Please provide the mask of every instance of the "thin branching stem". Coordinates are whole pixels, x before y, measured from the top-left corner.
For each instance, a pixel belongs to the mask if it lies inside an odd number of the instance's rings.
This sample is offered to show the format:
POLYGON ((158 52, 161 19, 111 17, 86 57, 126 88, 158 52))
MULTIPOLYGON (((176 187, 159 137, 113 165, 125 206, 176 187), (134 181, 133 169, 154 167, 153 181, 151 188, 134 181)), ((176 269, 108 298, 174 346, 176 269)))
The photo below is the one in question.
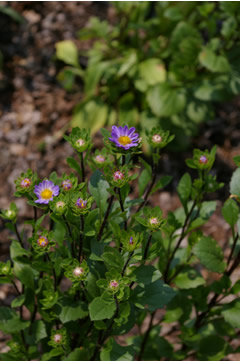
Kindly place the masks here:
MULTIPOLYGON (((121 189, 119 188, 118 187, 119 201, 122 213, 124 213, 124 207, 122 198, 121 193, 121 189)), ((124 220, 124 229, 127 230, 127 222, 128 221, 124 220)))
POLYGON ((109 216, 111 209, 114 198, 114 195, 112 195, 109 200, 108 207, 104 217, 104 219, 101 225, 97 238, 98 241, 100 241, 102 237, 103 232, 107 222, 107 220, 109 216))
POLYGON ((82 255, 83 250, 83 246, 84 234, 84 216, 82 215, 80 216, 81 224, 80 236, 79 241, 79 250, 78 257, 80 263, 82 255))

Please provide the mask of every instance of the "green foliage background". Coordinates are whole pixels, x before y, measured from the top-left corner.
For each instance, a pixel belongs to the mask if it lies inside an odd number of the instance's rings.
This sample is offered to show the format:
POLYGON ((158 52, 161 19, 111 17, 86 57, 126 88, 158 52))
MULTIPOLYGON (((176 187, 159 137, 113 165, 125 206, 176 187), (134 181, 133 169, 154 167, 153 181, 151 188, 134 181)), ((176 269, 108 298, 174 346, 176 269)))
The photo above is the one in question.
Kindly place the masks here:
POLYGON ((89 26, 79 31, 78 35, 81 40, 89 39, 93 40, 93 46, 86 52, 79 53, 74 43, 69 40, 56 43, 56 57, 67 64, 59 73, 58 78, 67 91, 76 90, 75 78, 80 77, 84 84, 84 93, 82 101, 75 107, 72 124, 80 127, 88 125, 93 133, 105 124, 126 123, 144 130, 158 125, 173 132, 176 136, 175 146, 185 147, 191 136, 196 134, 200 123, 213 119, 219 102, 227 102, 240 92, 240 68, 239 64, 240 40, 238 29, 240 17, 240 2, 169 2, 165 1, 153 2, 130 2, 111 2, 116 12, 114 25, 107 21, 102 21, 95 17, 91 18, 89 26), (88 61, 86 69, 81 68, 78 55, 87 56, 88 61))

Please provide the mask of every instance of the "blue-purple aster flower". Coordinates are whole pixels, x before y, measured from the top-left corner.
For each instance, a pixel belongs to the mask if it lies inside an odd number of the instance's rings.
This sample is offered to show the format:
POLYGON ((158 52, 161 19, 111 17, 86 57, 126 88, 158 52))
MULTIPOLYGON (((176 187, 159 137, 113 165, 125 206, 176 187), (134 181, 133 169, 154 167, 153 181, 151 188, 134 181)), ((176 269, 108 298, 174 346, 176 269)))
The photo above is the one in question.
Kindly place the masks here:
POLYGON ((34 191, 34 192, 38 198, 39 199, 35 201, 35 203, 46 204, 53 200, 53 197, 58 196, 59 192, 59 186, 55 186, 53 182, 48 180, 44 180, 44 181, 40 183, 41 184, 35 186, 34 191))
POLYGON ((199 159, 199 163, 204 164, 206 164, 208 161, 207 157, 205 155, 201 155, 199 159))
POLYGON ((108 139, 113 142, 114 142, 116 146, 124 149, 127 150, 132 147, 134 147, 138 146, 139 142, 139 137, 138 133, 135 133, 135 129, 134 127, 128 128, 128 126, 120 127, 122 126, 116 127, 118 126, 112 126, 112 129, 111 138, 108 139))

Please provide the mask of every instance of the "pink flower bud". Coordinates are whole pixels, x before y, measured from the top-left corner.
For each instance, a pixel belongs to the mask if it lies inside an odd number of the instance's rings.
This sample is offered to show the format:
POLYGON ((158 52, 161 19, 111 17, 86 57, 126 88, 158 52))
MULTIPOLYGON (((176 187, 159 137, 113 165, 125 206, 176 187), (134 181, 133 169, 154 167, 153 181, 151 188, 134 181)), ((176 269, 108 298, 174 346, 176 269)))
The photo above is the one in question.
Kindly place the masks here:
POLYGON ((55 334, 53 338, 54 340, 54 342, 59 343, 62 341, 62 335, 60 334, 55 334))
POLYGON ((95 161, 98 163, 104 163, 105 161, 105 157, 101 155, 98 155, 95 157, 95 161))
POLYGON ((152 142, 155 143, 161 143, 162 139, 162 137, 158 134, 156 134, 152 136, 152 142))
POLYGON ((73 270, 73 274, 78 277, 79 276, 83 274, 84 273, 84 269, 81 267, 77 267, 73 270))
POLYGON ((113 177, 115 181, 124 179, 124 175, 121 171, 117 171, 115 172, 113 177))
POLYGON ((159 220, 155 217, 151 217, 153 218, 150 218, 149 223, 152 225, 158 225, 159 224, 159 220))
POLYGON ((24 178, 21 182, 21 187, 23 188, 27 188, 31 186, 32 182, 29 178, 24 178))
POLYGON ((206 164, 208 161, 207 157, 205 155, 201 155, 203 156, 200 156, 199 161, 200 164, 206 164))
POLYGON ((115 280, 110 281, 110 285, 109 283, 110 288, 114 288, 113 289, 118 287, 119 285, 119 283, 115 280))

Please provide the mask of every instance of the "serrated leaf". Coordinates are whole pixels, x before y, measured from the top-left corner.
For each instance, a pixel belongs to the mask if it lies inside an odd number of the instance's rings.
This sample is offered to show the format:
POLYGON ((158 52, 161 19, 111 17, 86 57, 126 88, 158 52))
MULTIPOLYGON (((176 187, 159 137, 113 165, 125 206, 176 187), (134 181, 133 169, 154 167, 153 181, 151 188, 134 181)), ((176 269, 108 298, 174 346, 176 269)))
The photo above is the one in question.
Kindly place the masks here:
POLYGON ((240 301, 239 299, 225 306, 227 308, 222 312, 223 318, 224 316, 225 321, 232 325, 234 327, 240 328, 240 301))
POLYGON ((177 285, 176 286, 182 289, 188 289, 195 288, 206 283, 204 279, 198 271, 190 267, 185 267, 176 277, 173 282, 177 285))
POLYGON ((198 243, 193 249, 193 253, 197 256, 201 263, 208 269, 214 272, 223 273, 226 267, 226 263, 224 261, 224 257, 222 249, 220 247, 215 240, 210 237, 202 237, 198 243))
POLYGON ((58 316, 62 323, 66 323, 72 321, 77 321, 75 320, 81 319, 87 316, 88 312, 87 307, 85 303, 81 301, 75 302, 71 299, 63 298, 58 303, 60 306, 60 310, 57 311, 58 316))
POLYGON ((74 158, 70 157, 69 156, 66 160, 68 165, 73 169, 80 175, 81 175, 81 168, 79 164, 74 158))
POLYGON ((186 206, 187 202, 189 199, 191 192, 192 182, 189 173, 185 173, 180 180, 180 181, 177 187, 178 194, 183 205, 186 206))
POLYGON ((232 195, 238 195, 236 196, 240 197, 240 168, 239 168, 235 170, 232 176, 230 184, 230 191, 232 195))
POLYGON ((238 220, 239 210, 238 206, 234 200, 232 199, 228 199, 224 204, 224 205, 222 208, 222 214, 226 222, 233 228, 235 224, 236 224, 238 220))
POLYGON ((101 361, 133 361, 134 355, 134 348, 131 346, 122 346, 118 344, 115 340, 113 340, 113 344, 110 342, 108 342, 107 347, 106 347, 101 351, 100 356, 101 361))
POLYGON ((140 305, 144 307, 145 307, 151 311, 153 311, 159 308, 162 308, 169 303, 176 293, 173 289, 160 280, 155 281, 155 282, 148 284, 143 288, 142 287, 138 287, 134 290, 133 294, 132 303, 133 301, 136 305, 140 305))
POLYGON ((106 303, 101 297, 97 297, 90 303, 89 308, 90 319, 93 321, 101 320, 105 319, 109 319, 113 316, 116 309, 116 305, 114 301, 110 303, 106 303))

